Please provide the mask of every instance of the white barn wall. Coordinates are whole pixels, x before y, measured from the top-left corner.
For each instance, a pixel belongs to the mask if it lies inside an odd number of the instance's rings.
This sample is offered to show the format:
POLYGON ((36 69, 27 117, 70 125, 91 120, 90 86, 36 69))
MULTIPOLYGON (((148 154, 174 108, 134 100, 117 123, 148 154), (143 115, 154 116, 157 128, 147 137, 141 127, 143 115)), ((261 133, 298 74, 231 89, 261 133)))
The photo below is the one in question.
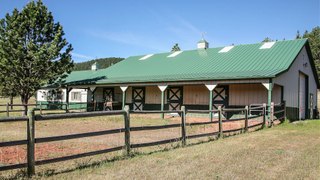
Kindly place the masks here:
MULTIPOLYGON (((273 79, 273 82, 278 84, 284 86, 284 100, 285 100, 288 107, 291 107, 298 108, 298 100, 299 96, 298 92, 299 86, 299 71, 300 71, 305 74, 309 77, 309 89, 308 98, 311 92, 314 96, 313 105, 312 109, 314 109, 317 104, 317 86, 313 73, 311 66, 309 62, 309 58, 306 50, 305 47, 304 47, 297 57, 293 64, 291 66, 288 71, 273 79), (306 68, 302 65, 306 63, 308 63, 307 64, 306 68)), ((311 105, 309 101, 308 106, 311 105)))

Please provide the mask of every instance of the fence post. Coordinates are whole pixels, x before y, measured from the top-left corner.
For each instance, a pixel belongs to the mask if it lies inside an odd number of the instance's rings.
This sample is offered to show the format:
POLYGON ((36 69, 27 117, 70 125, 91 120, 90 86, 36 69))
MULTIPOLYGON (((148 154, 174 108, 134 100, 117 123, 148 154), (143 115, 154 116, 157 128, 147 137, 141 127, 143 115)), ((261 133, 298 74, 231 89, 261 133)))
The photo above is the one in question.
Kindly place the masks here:
POLYGON ((6 106, 6 114, 8 118, 9 116, 9 103, 7 103, 6 106))
POLYGON ((27 172, 29 177, 35 174, 35 148, 34 150, 35 142, 35 114, 34 109, 28 111, 28 117, 27 134, 27 142, 28 140, 27 149, 27 172))
POLYGON ((269 127, 271 127, 273 125, 274 117, 274 102, 271 102, 270 111, 269 127))
POLYGON ((68 103, 64 103, 65 107, 65 113, 68 113, 68 103))
POLYGON ((125 127, 125 147, 127 155, 129 156, 131 151, 130 136, 130 114, 129 109, 130 111, 129 105, 125 105, 124 109, 125 113, 124 115, 125 127))
POLYGON ((266 120, 266 103, 263 103, 263 121, 262 128, 265 128, 266 120))
POLYGON ((181 106, 181 112, 182 110, 181 119, 181 128, 182 142, 182 146, 185 146, 186 144, 186 111, 185 106, 181 106))
POLYGON ((249 131, 248 130, 248 106, 245 106, 245 132, 249 131))
POLYGON ((42 102, 40 102, 40 115, 42 115, 42 102))
POLYGON ((218 106, 218 113, 219 127, 219 138, 223 138, 223 134, 222 119, 222 111, 221 106, 218 106))

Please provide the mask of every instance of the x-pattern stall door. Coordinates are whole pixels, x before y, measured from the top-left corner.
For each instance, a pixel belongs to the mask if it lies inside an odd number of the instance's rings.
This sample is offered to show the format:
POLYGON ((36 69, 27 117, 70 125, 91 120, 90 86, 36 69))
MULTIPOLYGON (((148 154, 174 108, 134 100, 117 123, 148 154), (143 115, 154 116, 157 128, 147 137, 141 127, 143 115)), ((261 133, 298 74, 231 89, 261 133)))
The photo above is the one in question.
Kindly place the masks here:
POLYGON ((167 99, 169 106, 169 110, 180 110, 183 102, 183 88, 181 87, 169 87, 167 91, 168 99, 167 99))
POLYGON ((228 102, 229 88, 227 85, 222 85, 217 87, 214 89, 213 96, 213 100, 212 98, 213 104, 213 109, 218 109, 218 106, 222 106, 220 107, 224 108, 228 106, 228 102))
POLYGON ((132 96, 133 110, 136 111, 142 111, 143 109, 143 107, 145 103, 145 87, 133 87, 132 90, 132 96))
POLYGON ((114 88, 104 88, 104 100, 107 101, 113 101, 114 99, 114 88))

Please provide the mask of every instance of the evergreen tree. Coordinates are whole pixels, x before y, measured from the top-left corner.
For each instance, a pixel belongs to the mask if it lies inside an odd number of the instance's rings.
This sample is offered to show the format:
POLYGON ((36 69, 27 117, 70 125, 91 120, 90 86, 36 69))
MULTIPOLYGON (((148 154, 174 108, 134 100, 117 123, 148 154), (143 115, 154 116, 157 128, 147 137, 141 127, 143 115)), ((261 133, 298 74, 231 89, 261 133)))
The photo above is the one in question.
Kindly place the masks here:
POLYGON ((113 65, 123 60, 123 58, 109 57, 111 58, 101 58, 88 61, 79 63, 75 63, 74 65, 74 69, 75 71, 84 70, 90 70, 93 63, 94 64, 95 62, 99 65, 100 69, 103 69, 113 65))
POLYGON ((179 46, 177 42, 172 48, 171 52, 181 51, 180 47, 179 46))
POLYGON ((298 29, 296 36, 296 39, 301 39, 302 38, 298 29))
POLYGON ((304 38, 308 38, 312 54, 313 59, 317 69, 318 74, 320 74, 320 27, 318 26, 314 28, 313 28, 311 32, 305 31, 305 32, 302 37, 304 38))
POLYGON ((261 42, 269 42, 273 41, 271 38, 267 37, 261 42))
MULTIPOLYGON (((13 10, 12 14, 6 14, 5 18, 0 20, 0 76, 1 94, 7 94, 14 91, 21 97, 21 102, 24 104, 28 104, 28 100, 35 94, 36 90, 47 83, 51 83, 71 71, 73 64, 71 57, 72 46, 67 41, 64 37, 64 32, 62 27, 59 23, 55 23, 51 12, 49 12, 45 5, 40 0, 36 2, 30 1, 20 12, 16 9, 13 10)), ((25 115, 27 111, 27 108, 25 108, 25 115)))

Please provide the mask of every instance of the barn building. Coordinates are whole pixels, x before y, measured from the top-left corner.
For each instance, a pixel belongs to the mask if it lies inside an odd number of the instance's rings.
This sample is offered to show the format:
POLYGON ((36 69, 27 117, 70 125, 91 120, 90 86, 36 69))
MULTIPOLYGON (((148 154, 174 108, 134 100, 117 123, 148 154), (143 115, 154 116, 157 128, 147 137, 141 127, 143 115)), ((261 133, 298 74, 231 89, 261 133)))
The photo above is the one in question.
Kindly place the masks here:
POLYGON ((181 51, 128 57, 128 58, 106 69, 98 69, 94 67, 92 70, 72 72, 66 79, 64 85, 67 90, 74 89, 87 89, 88 102, 92 101, 97 103, 97 109, 103 110, 106 101, 112 101, 112 109, 120 109, 126 104, 133 110, 142 110, 179 109, 183 104, 188 109, 215 109, 219 106, 228 107, 243 107, 248 105, 265 103, 269 105, 273 102, 277 104, 286 101, 287 115, 288 119, 305 119, 314 116, 317 105, 317 90, 319 86, 318 78, 307 39, 282 41, 230 46, 214 48, 209 48, 209 43, 204 40, 199 41, 196 50, 181 51))

